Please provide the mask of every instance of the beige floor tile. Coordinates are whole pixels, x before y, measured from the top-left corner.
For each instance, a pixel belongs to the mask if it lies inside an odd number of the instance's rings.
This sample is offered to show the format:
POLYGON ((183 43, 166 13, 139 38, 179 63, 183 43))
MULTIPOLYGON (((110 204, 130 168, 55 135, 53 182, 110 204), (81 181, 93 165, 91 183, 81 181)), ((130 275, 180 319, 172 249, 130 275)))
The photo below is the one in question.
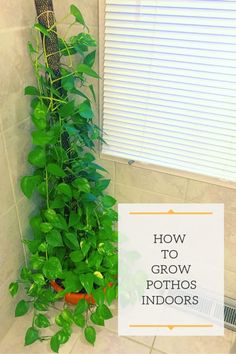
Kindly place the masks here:
MULTIPOLYGON (((105 328, 110 331, 117 335, 118 335, 118 306, 117 301, 113 303, 110 308, 112 312, 113 316, 113 318, 106 322, 105 328)), ((154 339, 154 337, 152 336, 134 336, 130 337, 126 337, 134 341, 145 345, 151 347, 153 343, 154 339)))
POLYGON ((232 342, 232 332, 225 329, 225 336, 220 337, 161 337, 157 337, 154 344, 154 348, 160 351, 165 352, 169 354, 231 354, 232 342))
POLYGON ((232 344, 230 352, 230 354, 236 354, 236 332, 232 332, 232 344))
POLYGON ((169 354, 164 352, 163 352, 156 349, 152 349, 150 354, 169 354))
POLYGON ((130 340, 124 337, 120 337, 113 333, 105 329, 99 329, 94 347, 87 344, 81 335, 70 354, 76 354, 80 353, 87 354, 149 354, 151 349, 147 347, 130 340))
MULTIPOLYGON (((152 336, 133 336, 131 337, 127 337, 128 339, 132 339, 131 340, 145 345, 151 347, 153 343, 154 339, 154 337, 152 336)), ((106 329, 112 332, 117 335, 118 335, 118 318, 119 317, 115 316, 113 318, 106 322, 106 329)), ((124 337, 125 339, 125 336, 124 337)))
POLYGON ((134 341, 145 345, 149 347, 152 347, 154 340, 155 337, 153 336, 134 336, 130 337, 127 337, 130 339, 134 341))

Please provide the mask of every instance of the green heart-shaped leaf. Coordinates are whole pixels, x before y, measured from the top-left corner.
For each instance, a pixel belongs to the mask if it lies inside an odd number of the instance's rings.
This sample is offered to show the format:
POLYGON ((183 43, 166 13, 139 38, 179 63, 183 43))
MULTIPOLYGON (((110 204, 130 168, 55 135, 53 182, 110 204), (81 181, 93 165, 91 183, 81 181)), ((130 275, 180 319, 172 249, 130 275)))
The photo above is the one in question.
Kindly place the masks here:
POLYGON ((85 26, 85 22, 83 17, 80 11, 75 5, 71 5, 70 8, 70 13, 75 17, 76 21, 84 26, 85 26))
POLYGON ((85 64, 79 64, 76 69, 78 73, 82 73, 92 77, 99 78, 99 75, 92 69, 87 65, 85 64))
POLYGON ((10 283, 9 287, 9 291, 12 297, 13 297, 17 294, 19 287, 18 283, 17 282, 14 282, 10 283))
POLYGON ((32 195, 36 187, 40 182, 41 181, 41 177, 39 176, 24 176, 21 180, 21 189, 24 194, 27 198, 30 198, 32 195))
POLYGON ((65 177, 66 175, 66 174, 62 168, 58 165, 54 163, 49 163, 47 166, 47 168, 48 172, 55 176, 60 177, 65 177))
POLYGON ((38 146, 37 146, 29 153, 28 158, 28 162, 37 167, 44 167, 46 163, 46 156, 45 151, 42 147, 38 146))
POLYGON ((94 344, 96 339, 96 332, 94 328, 95 327, 89 326, 87 327, 86 327, 84 331, 84 335, 86 339, 89 343, 94 344))
POLYGON ((81 284, 82 284, 88 294, 91 294, 93 286, 93 281, 94 279, 92 274, 88 273, 86 274, 81 274, 80 277, 81 284))
POLYGON ((19 317, 24 315, 28 312, 29 308, 29 304, 24 300, 22 300, 18 302, 16 306, 15 313, 15 317, 19 317))
POLYGON ((60 261, 57 257, 50 257, 44 264, 43 269, 43 273, 45 276, 47 278, 51 280, 58 278, 60 278, 62 274, 62 267, 60 261))
POLYGON ((57 230, 53 230, 48 233, 47 232, 46 239, 47 242, 50 246, 55 247, 59 247, 63 246, 63 243, 62 238, 60 232, 57 230))
POLYGON ((39 339, 39 334, 38 330, 34 329, 36 328, 30 327, 27 331, 25 337, 25 346, 29 345, 33 343, 39 339))
POLYGON ((46 316, 42 314, 38 314, 35 318, 35 323, 37 327, 41 328, 45 328, 50 326, 51 325, 50 322, 46 316))

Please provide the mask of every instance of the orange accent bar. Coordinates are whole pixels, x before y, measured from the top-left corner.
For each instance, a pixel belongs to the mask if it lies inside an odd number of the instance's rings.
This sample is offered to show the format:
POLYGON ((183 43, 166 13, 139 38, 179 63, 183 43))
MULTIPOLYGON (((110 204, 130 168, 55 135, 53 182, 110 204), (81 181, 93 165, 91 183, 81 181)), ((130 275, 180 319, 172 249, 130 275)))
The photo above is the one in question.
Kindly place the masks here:
POLYGON ((211 215, 214 213, 212 212, 175 212, 174 210, 170 209, 169 211, 165 212, 129 212, 130 215, 211 215))
POLYGON ((199 327, 206 328, 213 327, 213 325, 211 324, 186 324, 188 325, 180 324, 169 324, 165 325, 153 324, 130 324, 129 327, 134 328, 158 328, 156 327, 163 328, 168 328, 171 330, 175 328, 194 328, 199 327))

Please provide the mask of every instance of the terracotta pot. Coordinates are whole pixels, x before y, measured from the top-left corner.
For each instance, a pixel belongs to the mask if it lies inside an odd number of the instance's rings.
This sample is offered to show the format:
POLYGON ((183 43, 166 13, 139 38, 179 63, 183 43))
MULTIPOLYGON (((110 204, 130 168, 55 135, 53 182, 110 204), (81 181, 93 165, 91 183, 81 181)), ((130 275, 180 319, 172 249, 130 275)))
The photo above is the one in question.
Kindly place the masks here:
MULTIPOLYGON (((70 304, 75 305, 82 299, 85 299, 88 303, 93 304, 95 304, 95 301, 92 295, 81 293, 67 293, 64 298, 65 298, 65 301, 70 304)), ((50 283, 54 290, 57 292, 63 291, 64 289, 54 281, 51 281, 50 283)))

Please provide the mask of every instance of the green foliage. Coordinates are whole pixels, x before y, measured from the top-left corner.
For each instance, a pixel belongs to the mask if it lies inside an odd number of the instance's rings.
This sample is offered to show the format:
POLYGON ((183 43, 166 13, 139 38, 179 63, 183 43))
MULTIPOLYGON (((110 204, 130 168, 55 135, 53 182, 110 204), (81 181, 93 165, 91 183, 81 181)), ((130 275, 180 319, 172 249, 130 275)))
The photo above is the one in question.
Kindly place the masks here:
POLYGON ((50 346, 53 352, 57 353, 59 352, 60 344, 59 340, 57 335, 53 335, 51 338, 50 342, 50 346))
POLYGON ((109 286, 106 290, 106 295, 105 293, 107 302, 109 304, 109 306, 116 297, 116 290, 114 286, 110 287, 109 286))
POLYGON ((91 321, 95 324, 100 326, 104 326, 104 320, 100 315, 98 312, 99 311, 96 311, 92 313, 90 317, 91 321))
POLYGON ((36 328, 30 327, 27 331, 25 337, 25 346, 29 345, 33 343, 39 339, 39 334, 38 330, 34 329, 36 328))
POLYGON ((42 147, 38 146, 37 146, 29 153, 28 158, 28 162, 32 164, 32 165, 37 167, 42 168, 45 166, 46 162, 46 155, 45 151, 42 147))
POLYGON ((80 11, 75 5, 70 5, 70 15, 77 30, 73 36, 69 36, 66 30, 67 37, 58 39, 61 60, 59 74, 52 71, 45 50, 45 46, 41 46, 41 39, 50 38, 55 28, 48 29, 39 24, 33 25, 38 38, 34 44, 29 42, 28 46, 35 72, 36 86, 26 86, 24 93, 31 97, 31 116, 34 127, 31 134, 33 146, 28 155, 28 162, 32 165, 33 171, 31 175, 23 176, 21 180, 21 190, 28 199, 37 196, 37 213, 30 217, 31 237, 24 241, 28 248, 29 259, 28 266, 22 268, 18 280, 9 284, 9 291, 12 297, 17 296, 19 284, 26 290, 26 297, 16 304, 15 317, 22 316, 32 310, 33 318, 31 327, 26 330, 25 345, 30 345, 36 341, 49 339, 51 350, 57 353, 62 345, 68 341, 71 335, 73 324, 82 329, 86 340, 91 344, 95 344, 96 334, 94 325, 103 326, 106 320, 112 317, 108 305, 116 298, 117 280, 117 234, 114 230, 114 224, 117 220, 117 212, 112 209, 117 200, 105 193, 110 181, 105 175, 107 171, 96 162, 94 152, 98 142, 103 140, 100 129, 94 122, 93 102, 97 100, 94 89, 90 82, 91 78, 99 78, 98 74, 93 68, 96 58, 96 41, 89 33, 84 19, 80 11), (50 317, 50 309, 58 299, 62 298, 69 292, 82 292, 93 296, 94 304, 82 299, 72 308, 65 304, 53 321, 50 317), (55 294, 49 283, 59 278, 64 290, 55 294), (41 330, 55 324, 57 328, 53 336, 41 336, 41 330), (82 32, 78 31, 82 24, 82 32))
POLYGON ((80 11, 75 5, 71 5, 70 7, 70 11, 71 13, 75 18, 77 22, 85 26, 85 22, 83 17, 80 11))
POLYGON ((34 25, 34 29, 35 29, 42 33, 44 36, 49 37, 50 37, 50 33, 49 32, 44 26, 39 23, 38 23, 34 25))
POLYGON ((94 328, 95 327, 89 326, 87 326, 84 331, 84 335, 86 339, 89 343, 93 345, 95 343, 96 337, 96 332, 94 328))
POLYGON ((84 312, 88 309, 89 305, 88 307, 88 303, 85 299, 81 299, 76 306, 75 311, 75 315, 78 315, 84 312))
POLYGON ((108 307, 104 304, 100 305, 99 305, 97 309, 98 312, 101 317, 105 320, 109 319, 113 317, 111 312, 108 307))
POLYGON ((103 304, 105 300, 105 296, 103 288, 99 288, 97 289, 93 289, 93 290, 92 294, 95 300, 97 305, 101 305, 103 304))
POLYGON ((98 74, 92 69, 88 65, 84 64, 79 64, 76 69, 77 72, 79 73, 83 73, 87 75, 95 78, 99 78, 98 74))
POLYGON ((62 168, 56 164, 54 163, 50 163, 47 165, 47 169, 49 173, 57 177, 65 177, 66 175, 66 174, 62 168))
POLYGON ((32 115, 32 119, 35 125, 38 129, 45 129, 47 126, 47 107, 42 101, 38 101, 35 107, 32 115))
POLYGON ((45 276, 47 278, 51 280, 61 277, 62 271, 62 267, 60 261, 57 257, 50 257, 49 259, 45 261, 43 268, 43 273, 45 276))
POLYGON ((29 304, 24 300, 22 300, 18 302, 16 306, 15 313, 15 317, 19 317, 24 315, 28 312, 29 308, 29 304))
POLYGON ((40 328, 45 328, 50 326, 50 322, 48 318, 44 315, 42 314, 38 314, 35 318, 35 325, 40 328))
POLYGON ((12 297, 13 297, 17 294, 19 286, 17 282, 12 282, 9 286, 9 291, 12 297))
POLYGON ((36 187, 39 183, 41 180, 40 176, 24 176, 21 180, 21 187, 22 191, 27 198, 30 198, 32 195, 36 187))
POLYGON ((89 273, 85 274, 81 274, 80 276, 80 280, 83 286, 88 294, 91 294, 93 286, 93 275, 89 273))
POLYGON ((46 236, 46 241, 48 245, 57 248, 55 247, 59 247, 63 246, 62 236, 61 235, 59 231, 55 229, 51 230, 46 236))
POLYGON ((39 93, 38 89, 32 86, 28 86, 26 87, 25 88, 25 92, 24 90, 25 95, 27 95, 38 96, 39 94, 39 93))
POLYGON ((83 63, 90 67, 92 67, 94 65, 96 57, 96 50, 92 51, 91 53, 87 54, 85 58, 84 57, 84 61, 83 63))

